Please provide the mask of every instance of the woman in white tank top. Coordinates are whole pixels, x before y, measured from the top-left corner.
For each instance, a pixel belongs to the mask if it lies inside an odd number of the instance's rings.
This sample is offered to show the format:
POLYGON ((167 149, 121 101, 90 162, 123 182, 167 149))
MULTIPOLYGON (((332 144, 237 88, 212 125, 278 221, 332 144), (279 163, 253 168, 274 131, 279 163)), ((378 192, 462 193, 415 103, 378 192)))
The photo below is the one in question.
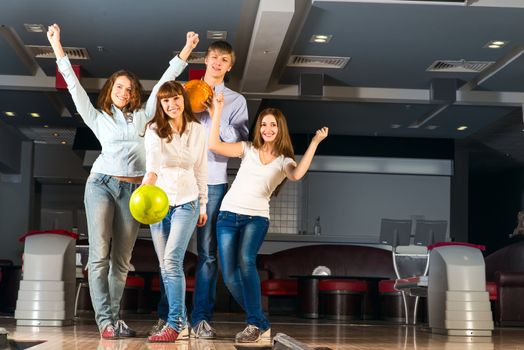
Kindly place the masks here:
POLYGON ((263 312, 261 304, 260 282, 256 266, 256 256, 269 227, 269 199, 285 179, 296 181, 301 179, 308 170, 318 145, 328 134, 327 126, 317 130, 308 148, 298 164, 294 161, 294 153, 285 117, 280 110, 273 108, 264 109, 259 115, 257 119, 252 142, 241 142, 229 143, 221 141, 219 134, 220 115, 223 104, 223 96, 217 95, 213 102, 212 123, 209 136, 209 150, 228 157, 240 157, 242 161, 239 170, 231 188, 223 199, 217 221, 217 242, 224 281, 233 296, 246 313, 246 328, 235 336, 238 343, 249 343, 271 338, 270 325, 263 312))

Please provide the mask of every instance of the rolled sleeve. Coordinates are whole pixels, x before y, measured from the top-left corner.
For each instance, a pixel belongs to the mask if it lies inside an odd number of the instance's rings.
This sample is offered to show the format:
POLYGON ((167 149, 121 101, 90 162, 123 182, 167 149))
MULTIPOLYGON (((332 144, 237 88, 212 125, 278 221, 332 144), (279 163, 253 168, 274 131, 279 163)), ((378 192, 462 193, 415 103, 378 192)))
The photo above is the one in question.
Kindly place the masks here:
POLYGON ((228 142, 233 142, 244 141, 248 139, 248 113, 246 100, 243 96, 240 95, 231 103, 233 107, 230 112, 229 116, 229 120, 225 123, 221 123, 220 130, 220 136, 223 141, 228 142))
POLYGON ((145 133, 144 138, 144 142, 146 153, 146 172, 152 172, 158 175, 160 173, 161 163, 161 158, 162 140, 154 130, 148 127, 145 133))

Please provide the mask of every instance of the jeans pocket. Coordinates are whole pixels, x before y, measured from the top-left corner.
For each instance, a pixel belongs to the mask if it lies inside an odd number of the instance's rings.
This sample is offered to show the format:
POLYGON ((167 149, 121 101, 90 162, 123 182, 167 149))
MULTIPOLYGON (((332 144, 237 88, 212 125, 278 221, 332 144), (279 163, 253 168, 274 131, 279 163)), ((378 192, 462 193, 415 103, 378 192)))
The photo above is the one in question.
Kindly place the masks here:
POLYGON ((86 183, 103 184, 107 182, 106 179, 107 175, 102 174, 98 173, 91 173, 86 181, 86 183))
POLYGON ((227 218, 227 212, 221 211, 220 210, 217 217, 217 221, 221 221, 227 218))

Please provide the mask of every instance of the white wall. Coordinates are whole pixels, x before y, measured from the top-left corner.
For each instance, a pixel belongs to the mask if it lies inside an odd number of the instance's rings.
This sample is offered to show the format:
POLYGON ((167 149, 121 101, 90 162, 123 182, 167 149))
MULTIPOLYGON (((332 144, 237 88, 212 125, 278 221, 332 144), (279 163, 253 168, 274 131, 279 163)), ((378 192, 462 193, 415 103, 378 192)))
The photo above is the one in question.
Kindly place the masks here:
POLYGON ((450 177, 445 176, 345 173, 312 172, 307 175, 304 183, 307 195, 306 204, 307 231, 312 233, 315 217, 320 216, 322 235, 334 235, 351 236, 351 241, 369 243, 378 242, 381 218, 396 219, 410 219, 414 215, 423 215, 426 220, 450 220, 450 177))

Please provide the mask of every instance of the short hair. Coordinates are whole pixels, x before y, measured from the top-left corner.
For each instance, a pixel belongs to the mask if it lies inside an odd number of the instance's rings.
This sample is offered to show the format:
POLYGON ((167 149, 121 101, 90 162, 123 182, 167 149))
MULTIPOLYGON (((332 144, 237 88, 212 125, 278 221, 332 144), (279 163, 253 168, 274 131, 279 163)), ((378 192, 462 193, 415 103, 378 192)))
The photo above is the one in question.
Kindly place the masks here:
POLYGON ((223 40, 219 40, 210 44, 208 48, 206 54, 206 58, 211 52, 212 51, 217 51, 224 54, 228 54, 232 57, 231 64, 233 66, 235 62, 235 53, 231 45, 227 42, 223 40))
POLYGON ((121 111, 125 113, 133 112, 142 107, 142 99, 143 89, 139 79, 134 73, 126 70, 119 70, 111 75, 104 84, 99 94, 97 102, 97 106, 109 115, 112 116, 111 106, 113 102, 111 98, 111 93, 115 82, 118 77, 123 76, 127 77, 131 83, 131 94, 129 103, 121 111))

